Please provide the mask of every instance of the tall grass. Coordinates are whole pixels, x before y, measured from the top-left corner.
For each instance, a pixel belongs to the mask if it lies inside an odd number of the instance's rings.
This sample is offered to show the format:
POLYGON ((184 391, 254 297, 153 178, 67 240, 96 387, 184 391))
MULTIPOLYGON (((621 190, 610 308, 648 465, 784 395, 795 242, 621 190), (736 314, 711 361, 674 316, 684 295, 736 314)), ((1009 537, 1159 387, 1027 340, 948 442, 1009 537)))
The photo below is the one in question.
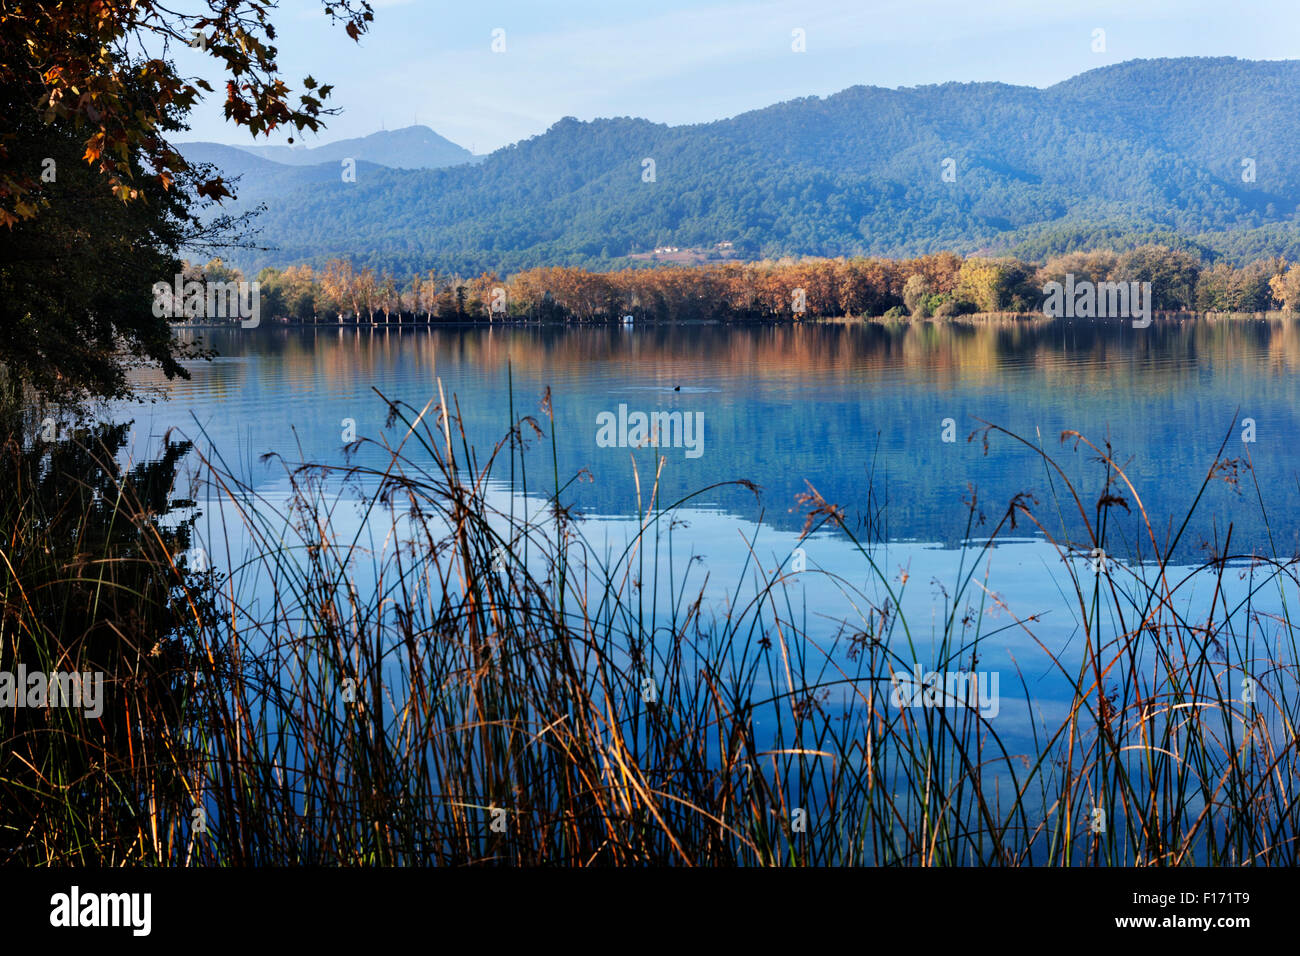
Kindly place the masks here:
MULTIPOLYGON (((859 553, 867 583, 836 572, 761 561, 756 545, 726 602, 710 599, 710 583, 678 549, 680 509, 716 489, 661 502, 657 470, 638 476, 637 531, 616 550, 591 542, 565 503, 573 481, 558 474, 548 392, 537 415, 515 415, 505 439, 481 454, 467 441, 456 404, 440 394, 421 409, 385 399, 392 441, 363 439, 374 465, 283 464, 291 494, 273 500, 239 477, 216 452, 170 444, 167 469, 122 474, 111 442, 75 442, 75 462, 11 442, 8 462, 21 493, 6 505, 0 559, 0 671, 18 661, 107 672, 110 698, 100 720, 71 709, 0 711, 0 860, 21 864, 646 865, 1154 865, 1295 863, 1295 562, 1280 555, 1233 555, 1230 533, 1202 568, 1176 571, 1169 559, 1183 531, 1159 538, 1110 448, 1090 446, 1105 479, 1101 496, 1087 501, 1045 447, 1033 442, 1054 495, 1045 508, 1021 496, 962 557, 958 576, 935 607, 937 625, 922 635, 901 610, 908 581, 881 568, 875 543, 858 539, 842 508, 808 488, 806 537, 833 532, 859 553), (1017 745, 975 707, 895 707, 893 682, 919 664, 930 670, 975 670, 999 635, 984 610, 1011 611, 980 573, 1000 536, 1034 525, 1062 557, 1062 598, 1081 623, 1087 649, 1071 656, 1038 635, 1040 620, 1010 618, 1072 691, 1063 715, 1049 720, 1028 678, 1002 682, 1025 701, 1032 749, 1017 745), (168 521, 158 482, 191 452, 227 528, 239 529, 212 569, 192 561, 190 522, 168 521), (792 584, 803 574, 831 581, 857 616, 828 631, 792 584), (1117 508, 1142 517, 1143 561, 1110 562, 1117 508), (51 511, 30 480, 61 470, 81 491, 51 511), (525 470, 524 446, 550 438, 552 471, 540 479, 525 470), (1209 616, 1192 618, 1185 594, 1212 582, 1209 616), (1226 600, 1230 575, 1249 575, 1245 599, 1226 600)), ((1190 509, 1211 482, 1251 474, 1220 451, 1190 509)), ((984 438, 1020 440, 989 424, 984 438)))

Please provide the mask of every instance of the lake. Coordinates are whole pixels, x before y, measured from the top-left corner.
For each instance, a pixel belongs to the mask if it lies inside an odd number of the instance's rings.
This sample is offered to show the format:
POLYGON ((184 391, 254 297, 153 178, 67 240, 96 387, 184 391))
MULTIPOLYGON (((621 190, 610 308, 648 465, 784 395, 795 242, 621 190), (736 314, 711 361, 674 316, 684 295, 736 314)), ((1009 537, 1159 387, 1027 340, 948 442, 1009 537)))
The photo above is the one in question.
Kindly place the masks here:
MULTIPOLYGON (((827 642, 867 626, 874 608, 900 608, 923 665, 947 618, 959 611, 984 623, 979 665, 1001 674, 1000 731, 1028 748, 1033 723, 1062 718, 1071 693, 1043 649, 1077 663, 1089 630, 1077 601, 1069 600, 1070 574, 1091 582, 1098 570, 1086 529, 1106 527, 1105 565, 1134 586, 1156 575, 1151 540, 1187 581, 1175 590, 1182 611, 1200 615, 1219 599, 1236 614, 1272 613, 1281 606, 1277 584, 1245 559, 1256 552, 1286 560, 1297 552, 1300 493, 1300 324, 1236 317, 1157 322, 1145 330, 1117 324, 1024 320, 886 325, 853 321, 755 326, 274 328, 195 331, 220 355, 192 366, 191 381, 155 382, 161 402, 115 409, 133 417, 136 456, 172 428, 213 447, 269 503, 289 494, 284 460, 345 464, 343 445, 353 437, 400 439, 377 392, 420 409, 444 388, 482 462, 507 432, 511 417, 533 416, 541 431, 515 469, 530 488, 520 507, 538 507, 559 481, 594 551, 617 555, 648 505, 660 454, 658 501, 664 508, 701 489, 742 478, 758 487, 717 486, 677 509, 652 560, 664 569, 645 592, 664 603, 680 602, 685 568, 716 611, 762 590, 754 568, 818 571, 788 578, 794 616, 827 642), (844 531, 825 526, 803 540, 810 488, 844 511, 844 531), (1060 436, 1073 429, 1110 454, 1134 488, 1109 473, 1111 507, 1097 509, 1109 476, 1095 449, 1060 436), (667 435, 662 448, 638 447, 637 412, 667 435), (1216 553, 1236 559, 1225 575, 1187 572, 1216 553), (992 550, 981 547, 1014 501, 1024 505, 992 550), (1207 482, 1215 460, 1231 460, 1207 482), (549 390, 554 440, 543 400, 549 390), (1205 484, 1191 522, 1182 523, 1205 484)), ((206 540, 223 542, 222 505, 207 500, 206 540)), ((383 448, 368 444, 349 460, 383 466, 383 448)), ((511 495, 505 451, 492 481, 503 496, 511 495)), ((846 648, 837 645, 827 658, 842 662, 846 648)))
MULTIPOLYGON (((612 519, 636 513, 632 449, 598 443, 600 414, 669 411, 703 422, 698 448, 664 448, 663 497, 667 501, 720 481, 747 479, 761 487, 761 499, 735 488, 698 499, 693 506, 793 532, 805 521, 794 499, 809 483, 879 539, 954 546, 966 536, 970 485, 987 520, 995 520, 1018 493, 1033 492, 1046 507, 1051 494, 1038 453, 1002 435, 968 438, 989 422, 1040 445, 1095 496, 1103 477, 1088 451, 1060 441, 1062 431, 1077 430, 1099 447, 1108 440, 1158 529, 1183 516, 1226 437, 1225 458, 1250 459, 1239 486, 1213 481, 1179 555, 1194 562, 1202 544, 1234 523, 1234 550, 1296 550, 1300 455, 1300 335, 1294 322, 1229 319, 1155 324, 1151 329, 1059 322, 893 326, 862 323, 761 326, 675 326, 635 328, 277 329, 207 331, 205 341, 221 354, 213 362, 193 364, 193 380, 164 385, 164 403, 130 410, 142 438, 175 426, 193 435, 198 424, 224 453, 249 460, 272 450, 294 460, 340 462, 348 419, 359 436, 379 436, 387 410, 374 391, 419 407, 437 395, 438 381, 457 404, 471 442, 485 451, 507 433, 512 397, 516 414, 542 418, 541 399, 551 389, 561 481, 586 468, 594 480, 572 488, 581 511, 612 519), (1266 491, 1272 531, 1263 527, 1254 482, 1266 491)), ((248 472, 258 487, 274 488, 282 468, 265 464, 248 472)), ((549 438, 532 454, 534 474, 553 475, 549 438)), ((634 450, 643 482, 654 472, 655 449, 634 450)))

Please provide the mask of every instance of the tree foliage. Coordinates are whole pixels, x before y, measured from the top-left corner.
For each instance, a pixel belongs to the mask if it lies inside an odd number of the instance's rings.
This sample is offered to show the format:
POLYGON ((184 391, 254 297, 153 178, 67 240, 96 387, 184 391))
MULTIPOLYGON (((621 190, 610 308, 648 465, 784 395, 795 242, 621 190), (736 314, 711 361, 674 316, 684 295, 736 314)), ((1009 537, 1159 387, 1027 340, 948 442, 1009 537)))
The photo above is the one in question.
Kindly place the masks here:
MULTIPOLYGON (((947 252, 906 259, 861 258, 788 260, 595 272, 575 267, 545 267, 523 270, 505 278, 489 271, 467 278, 454 273, 416 272, 406 282, 392 274, 337 258, 318 271, 307 265, 259 272, 265 313, 273 320, 334 323, 528 320, 595 322, 618 321, 630 314, 634 321, 738 321, 850 316, 948 317, 977 312, 1031 313, 1043 309, 1045 285, 1073 275, 1077 282, 1150 282, 1154 311, 1266 312, 1279 308, 1300 310, 1300 268, 1278 257, 1235 267, 1226 263, 1209 264, 1183 250, 1151 245, 1119 253, 1113 250, 1068 253, 1036 263, 1015 258, 963 257, 947 252)), ((207 271, 222 267, 218 261, 203 268, 207 271)))
MULTIPOLYGON (((279 73, 270 5, 250 0, 205 0, 194 13, 182 13, 154 0, 0 0, 0 226, 0 361, 11 389, 24 384, 57 399, 122 394, 131 361, 155 362, 168 376, 181 374, 183 353, 150 307, 150 288, 176 273, 179 248, 230 239, 241 220, 224 213, 200 219, 204 206, 232 194, 214 167, 189 163, 171 141, 200 97, 212 88, 204 79, 181 76, 170 56, 177 44, 200 48, 225 77, 225 117, 257 135, 281 127, 316 130, 332 111, 324 105, 330 89, 307 76, 296 99, 279 73)), ((356 39, 373 17, 366 0, 326 0, 325 10, 356 39)))

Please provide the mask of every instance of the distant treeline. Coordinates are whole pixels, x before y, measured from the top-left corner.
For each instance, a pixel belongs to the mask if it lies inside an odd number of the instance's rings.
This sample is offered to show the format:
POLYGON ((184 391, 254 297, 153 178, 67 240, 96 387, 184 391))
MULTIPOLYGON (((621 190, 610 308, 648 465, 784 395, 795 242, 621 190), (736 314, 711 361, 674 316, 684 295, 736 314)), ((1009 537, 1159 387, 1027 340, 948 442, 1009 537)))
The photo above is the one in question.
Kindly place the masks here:
MULTIPOLYGON (((1035 263, 1012 258, 961 257, 948 252, 904 260, 861 258, 725 264, 593 272, 577 268, 548 267, 525 270, 506 278, 487 272, 470 279, 431 271, 402 278, 337 259, 318 271, 307 265, 259 272, 261 315, 265 320, 313 323, 364 323, 515 320, 601 322, 632 315, 636 321, 689 320, 746 320, 844 316, 940 318, 983 312, 1034 312, 1042 309, 1044 284, 1073 275, 1078 282, 1149 282, 1155 311, 1237 312, 1300 311, 1300 266, 1275 257, 1237 267, 1226 263, 1208 264, 1188 252, 1161 246, 1146 246, 1125 252, 1076 252, 1035 263)), ((215 259, 195 272, 215 282, 244 278, 215 259)))

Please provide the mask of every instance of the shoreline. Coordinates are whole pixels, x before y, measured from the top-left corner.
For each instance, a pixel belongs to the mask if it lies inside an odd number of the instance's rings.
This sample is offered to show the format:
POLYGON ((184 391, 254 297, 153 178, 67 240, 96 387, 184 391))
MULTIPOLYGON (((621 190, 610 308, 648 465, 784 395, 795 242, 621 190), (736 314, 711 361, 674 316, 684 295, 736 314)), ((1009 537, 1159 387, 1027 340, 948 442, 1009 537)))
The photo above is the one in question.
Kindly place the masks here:
MULTIPOLYGON (((513 318, 491 320, 465 319, 426 321, 362 322, 307 322, 271 320, 255 328, 335 330, 386 330, 476 328, 580 328, 634 328, 680 326, 772 326, 821 324, 928 325, 977 324, 1008 321, 1038 324, 1108 324, 1116 320, 1108 318, 1068 318, 1047 316, 1041 312, 980 312, 945 317, 827 316, 800 318, 777 316, 763 318, 717 319, 656 319, 627 323, 615 319, 579 321, 573 320, 541 320, 513 318)), ((1300 313, 1273 310, 1266 312, 1218 312, 1152 311, 1152 319, 1166 322, 1205 321, 1280 321, 1300 319, 1300 313)), ((171 328, 176 331, 191 331, 219 329, 249 331, 236 322, 222 323, 173 323, 171 328)))

